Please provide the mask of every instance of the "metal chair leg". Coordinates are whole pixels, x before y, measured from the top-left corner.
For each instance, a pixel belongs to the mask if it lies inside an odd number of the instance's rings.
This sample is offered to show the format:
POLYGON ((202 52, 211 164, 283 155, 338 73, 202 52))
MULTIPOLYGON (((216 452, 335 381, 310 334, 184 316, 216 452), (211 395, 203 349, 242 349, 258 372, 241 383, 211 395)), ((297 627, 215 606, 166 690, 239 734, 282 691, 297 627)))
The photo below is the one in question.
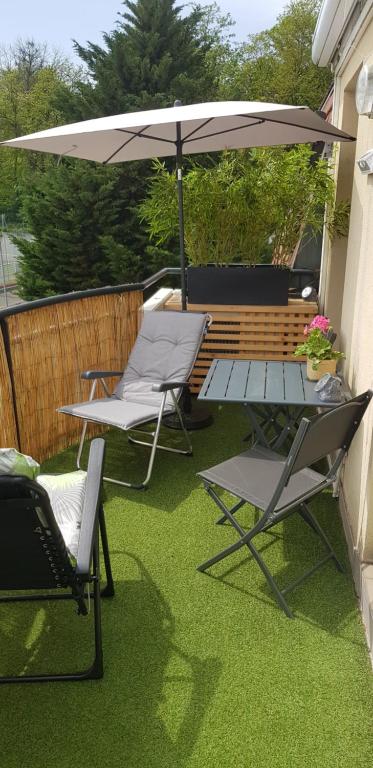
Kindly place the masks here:
POLYGON ((232 545, 219 553, 209 560, 204 562, 197 570, 204 571, 212 565, 228 556, 239 549, 242 546, 247 546, 250 552, 258 564, 272 589, 279 604, 289 618, 294 618, 293 614, 275 580, 269 570, 267 566, 252 542, 252 538, 258 533, 264 524, 259 521, 255 524, 255 529, 246 532, 240 525, 234 517, 234 513, 246 502, 242 499, 230 510, 228 510, 212 488, 208 486, 207 491, 220 509, 224 512, 225 518, 229 520, 241 538, 236 544, 232 545))
POLYGON ((242 546, 247 546, 266 578, 274 594, 279 605, 289 618, 295 618, 284 596, 300 584, 330 560, 334 560, 338 570, 343 571, 343 567, 321 526, 307 506, 305 502, 299 503, 299 513, 303 519, 323 542, 327 550, 327 554, 313 566, 301 575, 293 582, 280 590, 275 580, 263 559, 254 545, 252 540, 257 533, 268 530, 280 520, 264 523, 258 522, 250 531, 246 531, 242 528, 234 517, 234 513, 242 506, 243 500, 239 501, 236 505, 229 510, 223 503, 214 490, 207 483, 206 490, 223 513, 223 517, 219 521, 229 520, 241 538, 236 542, 215 555, 198 566, 197 570, 203 572, 213 565, 239 550, 242 546))
MULTIPOLYGON (((92 679, 100 679, 103 675, 103 657, 102 644, 101 611, 100 579, 98 545, 98 536, 93 551, 93 574, 92 578, 93 586, 93 605, 94 615, 93 619, 94 625, 94 658, 90 667, 82 672, 70 673, 24 675, 20 676, 13 675, 0 677, 0 684, 17 683, 21 683, 71 681, 71 682, 92 679)), ((3 598, 1 602, 12 602, 42 600, 74 599, 72 595, 58 595, 42 594, 40 595, 18 595, 14 598, 10 597, 3 598)))
MULTIPOLYGON (((80 463, 87 429, 88 421, 84 419, 78 450, 77 459, 76 461, 78 469, 81 469, 80 463)), ((92 384, 89 396, 89 401, 92 401, 94 397, 97 385, 97 380, 94 380, 92 384)))
POLYGON ((248 532, 241 539, 217 554, 197 567, 198 571, 203 572, 213 565, 229 556, 242 547, 246 545, 261 569, 266 579, 273 591, 279 605, 284 611, 289 618, 294 618, 294 616, 275 580, 269 570, 267 566, 250 540, 248 535, 252 532, 248 532))
POLYGON ((288 618, 294 618, 294 615, 291 610, 276 582, 268 568, 266 564, 256 549, 251 541, 246 542, 246 543, 251 553, 257 562, 262 571, 266 578, 276 598, 279 605, 284 611, 288 618))
POLYGON ((136 484, 118 480, 104 476, 103 479, 110 483, 138 490, 145 490, 151 478, 155 457, 161 424, 167 393, 165 392, 163 396, 152 443, 145 443, 146 445, 151 446, 151 451, 148 466, 146 477, 142 483, 136 484))
POLYGON ((301 509, 300 513, 303 519, 313 530, 321 539, 324 543, 327 550, 330 554, 334 561, 337 569, 341 572, 344 572, 344 568, 339 560, 324 531, 313 514, 304 502, 300 505, 301 509))
MULTIPOLYGON (((173 453, 190 456, 193 452, 190 438, 185 426, 181 410, 173 391, 171 389, 171 394, 173 398, 174 407, 180 423, 184 436, 187 448, 186 450, 157 444, 157 450, 162 450, 173 453)), ((152 447, 152 443, 136 439, 131 436, 128 437, 128 441, 132 444, 148 447, 152 447)), ((134 428, 135 432, 141 433, 147 436, 154 436, 155 433, 148 433, 143 430, 134 428)))
POLYGON ((100 582, 100 570, 98 544, 98 531, 93 552, 94 591, 94 598, 93 602, 94 606, 94 627, 95 649, 95 655, 93 663, 88 673, 90 678, 95 679, 100 679, 103 675, 103 656, 102 639, 101 616, 101 605, 100 582))
POLYGON ((111 565, 108 543, 105 517, 103 507, 101 504, 99 514, 99 526, 104 559, 106 578, 106 586, 101 591, 101 597, 111 597, 115 594, 111 565))
MULTIPOLYGON (((171 395, 173 399, 175 409, 179 419, 187 446, 186 450, 160 445, 158 444, 161 425, 167 396, 167 392, 163 393, 160 409, 156 425, 155 431, 148 435, 153 437, 153 441, 149 442, 136 439, 129 435, 128 441, 132 444, 148 447, 151 449, 147 471, 145 478, 141 483, 132 483, 105 476, 102 478, 107 482, 124 487, 139 490, 145 490, 149 483, 152 475, 156 450, 164 450, 170 452, 189 456, 192 455, 192 445, 182 417, 180 408, 173 390, 171 390, 171 395)), ((87 428, 88 421, 84 420, 78 449, 77 460, 77 467, 81 470, 81 459, 87 428)), ((93 399, 95 388, 93 385, 92 387, 89 400, 93 399)), ((134 431, 142 432, 135 428, 134 431)))
POLYGON ((88 422, 84 419, 78 450, 76 462, 77 467, 80 471, 81 467, 81 458, 84 445, 88 422))

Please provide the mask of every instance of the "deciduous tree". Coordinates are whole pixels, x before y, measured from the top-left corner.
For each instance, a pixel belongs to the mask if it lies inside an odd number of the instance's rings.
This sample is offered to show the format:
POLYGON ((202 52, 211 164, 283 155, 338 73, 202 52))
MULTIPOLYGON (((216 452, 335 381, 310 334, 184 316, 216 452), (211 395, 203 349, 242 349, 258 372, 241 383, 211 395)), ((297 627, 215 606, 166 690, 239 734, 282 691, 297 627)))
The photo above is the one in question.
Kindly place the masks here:
POLYGON ((273 102, 298 105, 306 105, 314 109, 318 109, 331 83, 331 76, 328 69, 320 68, 313 64, 311 56, 312 40, 320 4, 319 0, 291 0, 272 28, 249 37, 248 42, 239 47, 235 53, 228 61, 222 73, 220 94, 225 97, 273 102))

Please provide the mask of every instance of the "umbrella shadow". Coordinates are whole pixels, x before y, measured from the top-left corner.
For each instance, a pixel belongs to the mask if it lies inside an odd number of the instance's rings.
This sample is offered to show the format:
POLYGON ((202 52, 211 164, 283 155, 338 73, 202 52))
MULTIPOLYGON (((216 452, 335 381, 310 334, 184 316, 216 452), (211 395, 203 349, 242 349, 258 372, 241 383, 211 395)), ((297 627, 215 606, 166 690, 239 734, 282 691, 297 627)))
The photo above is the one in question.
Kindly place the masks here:
MULTIPOLYGON (((136 506, 160 510, 164 513, 174 513, 176 508, 186 500, 195 489, 203 487, 196 473, 204 467, 213 465, 236 453, 240 449, 245 450, 246 446, 240 441, 247 431, 245 421, 242 417, 242 409, 228 406, 220 407, 214 406, 210 409, 214 417, 214 423, 206 429, 194 431, 191 435, 193 450, 193 456, 176 455, 165 451, 157 451, 151 480, 146 492, 104 483, 106 501, 118 498, 134 502, 136 506), (226 428, 228 419, 230 426, 228 433, 226 428)), ((118 429, 108 431, 104 435, 106 445, 105 468, 105 475, 135 483, 142 481, 146 474, 149 458, 149 448, 130 444, 126 433, 118 429)), ((77 447, 75 444, 43 464, 43 471, 69 472, 76 468, 76 459, 77 447)), ((172 447, 184 447, 182 432, 162 426, 160 443, 172 447)), ((89 453, 89 441, 86 441, 82 458, 82 467, 86 467, 89 453)))
MULTIPOLYGON (((193 456, 180 455, 160 450, 156 454, 152 476, 148 487, 145 492, 104 482, 106 501, 116 497, 125 498, 147 508, 151 507, 166 512, 174 512, 175 508, 186 499, 193 490, 201 484, 195 474, 205 463, 203 455, 206 451, 206 443, 214 445, 213 427, 207 427, 200 435, 192 434, 193 456)), ((146 475, 149 461, 150 449, 146 447, 132 444, 128 441, 128 435, 121 430, 111 430, 103 435, 106 445, 104 474, 110 477, 135 484, 143 481, 146 475)), ((70 472, 76 469, 77 446, 73 445, 57 456, 45 461, 42 468, 42 472, 70 472)), ((174 448, 186 449, 182 433, 177 430, 162 427, 159 443, 174 448)), ((84 446, 81 463, 82 469, 87 467, 90 443, 88 440, 84 446)))

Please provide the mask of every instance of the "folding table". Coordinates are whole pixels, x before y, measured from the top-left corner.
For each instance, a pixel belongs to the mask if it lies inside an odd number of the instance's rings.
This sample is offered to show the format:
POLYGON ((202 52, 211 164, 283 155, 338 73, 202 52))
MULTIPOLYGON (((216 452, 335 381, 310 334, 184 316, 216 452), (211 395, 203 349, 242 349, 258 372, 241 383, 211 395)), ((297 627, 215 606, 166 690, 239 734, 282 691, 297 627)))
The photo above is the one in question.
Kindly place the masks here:
MULTIPOLYGON (((239 402, 245 407, 258 443, 275 450, 281 447, 289 433, 293 432, 305 408, 309 407, 320 408, 332 408, 340 403, 330 401, 322 401, 315 389, 315 383, 306 379, 306 364, 301 362, 284 361, 246 360, 223 358, 217 358, 213 361, 199 394, 199 399, 222 402, 239 402), (275 436, 269 434, 269 427, 275 432, 275 436)), ((342 381, 343 399, 347 399, 350 394, 342 381)))

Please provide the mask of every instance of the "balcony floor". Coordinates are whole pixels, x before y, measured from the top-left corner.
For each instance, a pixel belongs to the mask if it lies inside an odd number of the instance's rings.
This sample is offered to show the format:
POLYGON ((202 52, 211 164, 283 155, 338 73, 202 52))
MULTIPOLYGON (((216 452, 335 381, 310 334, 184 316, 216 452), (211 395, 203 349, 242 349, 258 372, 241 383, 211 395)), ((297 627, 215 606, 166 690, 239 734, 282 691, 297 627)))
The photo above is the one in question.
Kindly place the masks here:
MULTIPOLYGON (((339 574, 330 563, 288 596, 297 619, 291 621, 279 610, 258 566, 242 551, 214 568, 210 576, 196 572, 195 565, 236 539, 231 526, 215 526, 216 510, 194 473, 241 450, 246 424, 239 407, 216 409, 213 427, 193 434, 194 458, 185 458, 162 453, 157 457, 152 484, 146 492, 120 490, 115 486, 106 486, 106 514, 116 590, 115 598, 103 602, 104 679, 100 681, 0 687, 3 768, 30 766, 137 768, 304 768, 349 768, 368 765, 371 753, 371 721, 373 680, 350 572, 339 574)), ((87 662, 90 656, 90 621, 76 616, 71 603, 1 607, 1 673, 31 672, 75 668, 77 658, 87 662)), ((317 557, 321 546, 300 520, 289 520, 262 538, 261 547, 270 568, 281 584, 290 580, 317 557)), ((146 465, 146 449, 128 446, 122 433, 108 435, 107 470, 133 478, 146 465)), ((313 505, 343 560, 348 561, 336 501, 326 493, 313 505)), ((73 468, 73 449, 44 464, 47 471, 67 471, 73 468)), ((241 517, 247 525, 254 513, 248 509, 241 517)))

